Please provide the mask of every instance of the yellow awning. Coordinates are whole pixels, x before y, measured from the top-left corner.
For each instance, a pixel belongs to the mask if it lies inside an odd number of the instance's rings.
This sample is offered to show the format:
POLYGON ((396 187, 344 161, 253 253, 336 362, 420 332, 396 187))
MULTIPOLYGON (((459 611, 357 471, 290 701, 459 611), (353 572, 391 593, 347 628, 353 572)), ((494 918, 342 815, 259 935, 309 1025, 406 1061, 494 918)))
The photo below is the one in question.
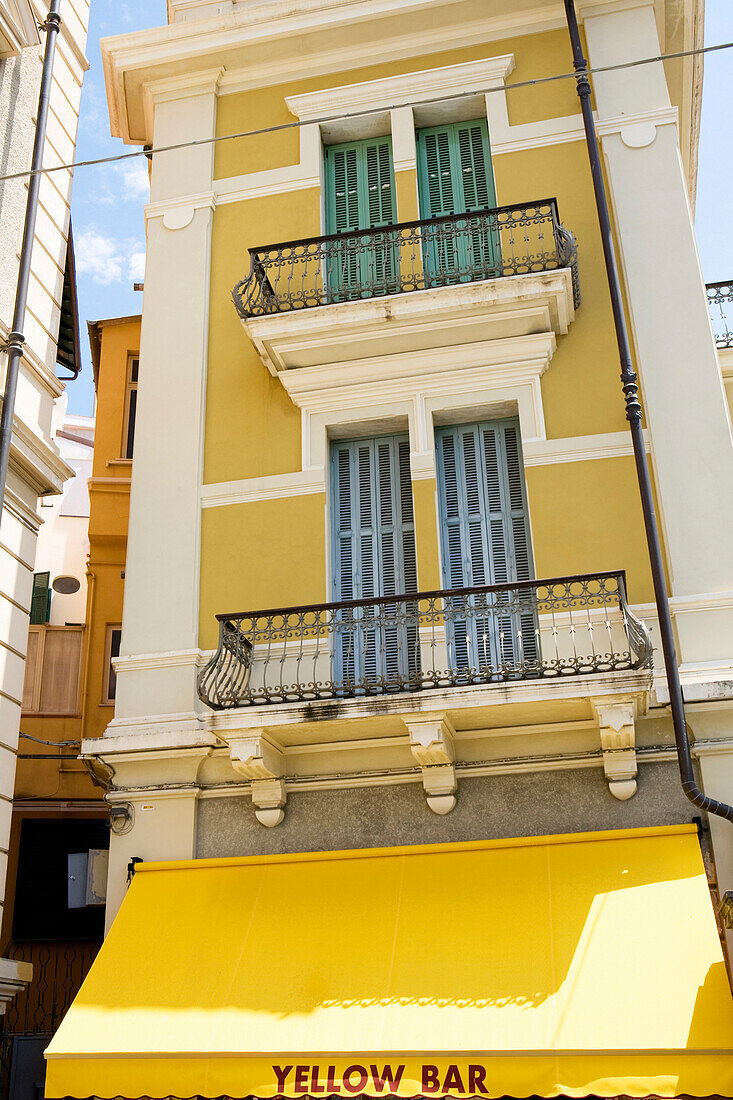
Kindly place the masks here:
POLYGON ((106 1097, 359 1095, 442 1096, 733 1095, 733 1004, 695 829, 680 827, 418 847, 140 865, 102 950, 47 1052, 47 1097, 106 1097))

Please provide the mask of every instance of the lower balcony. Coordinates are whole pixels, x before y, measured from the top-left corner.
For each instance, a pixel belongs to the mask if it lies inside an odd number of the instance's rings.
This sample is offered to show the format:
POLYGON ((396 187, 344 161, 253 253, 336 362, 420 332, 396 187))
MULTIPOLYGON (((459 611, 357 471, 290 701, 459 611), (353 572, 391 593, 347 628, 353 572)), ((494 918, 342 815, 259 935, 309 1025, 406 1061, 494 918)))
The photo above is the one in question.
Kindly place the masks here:
POLYGON ((623 802, 637 791, 636 721, 647 713, 652 677, 652 645, 648 629, 627 607, 624 572, 606 572, 499 585, 385 596, 354 601, 219 615, 219 647, 198 676, 199 697, 214 710, 208 722, 227 756, 215 755, 206 781, 232 783, 231 769, 248 783, 257 819, 268 827, 282 822, 288 789, 301 784, 362 785, 421 781, 429 810, 444 815, 455 807, 459 776, 512 769, 602 766, 611 794, 623 802))
POLYGON ((199 676, 199 697, 214 709, 305 703, 333 702, 459 687, 468 692, 476 685, 493 685, 651 668, 652 648, 646 626, 631 613, 626 600, 624 572, 609 572, 498 585, 389 596, 345 602, 218 615, 220 645, 199 676))

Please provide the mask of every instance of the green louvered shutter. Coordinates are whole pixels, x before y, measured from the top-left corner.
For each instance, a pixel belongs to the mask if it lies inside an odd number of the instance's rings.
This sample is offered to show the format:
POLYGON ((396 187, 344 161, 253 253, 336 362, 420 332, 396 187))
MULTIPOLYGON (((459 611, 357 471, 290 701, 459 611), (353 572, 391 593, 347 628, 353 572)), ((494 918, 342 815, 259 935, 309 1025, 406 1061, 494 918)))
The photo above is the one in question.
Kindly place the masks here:
POLYGON ((33 583, 30 614, 30 625, 46 624, 49 620, 51 596, 49 571, 33 574, 33 583))
MULTIPOLYGON (((418 178, 421 218, 440 219, 455 214, 459 215, 496 207, 496 198, 486 120, 480 119, 475 121, 422 129, 417 132, 418 160, 418 178)), ((494 277, 498 272, 498 239, 495 230, 460 220, 452 223, 440 223, 425 231, 424 263, 429 286, 494 277)))
MULTIPOLYGON (((331 462, 334 507, 332 515, 334 600, 338 602, 416 591, 417 577, 408 440, 407 436, 333 443, 331 462)), ((385 617, 375 608, 343 613, 338 620, 334 651, 334 680, 350 682, 357 692, 395 689, 417 665, 417 632, 415 624, 395 623, 391 605, 385 617)))
MULTIPOLYGON (((396 208, 391 143, 389 137, 325 147, 326 180, 326 224, 329 235, 377 229, 394 224, 396 208)), ((395 292, 396 248, 385 236, 364 233, 364 237, 351 237, 329 249, 327 280, 330 302, 395 292)))
MULTIPOLYGON (((447 587, 476 587, 486 584, 502 584, 531 579, 533 572, 519 426, 514 419, 442 429, 437 432, 437 446, 444 582, 447 587)), ((490 600, 491 614, 481 615, 481 598, 456 599, 449 636, 450 656, 453 668, 473 670, 531 668, 538 660, 538 635, 531 591, 520 606, 504 597, 490 600), (466 606, 469 611, 464 617, 460 612, 466 606)))

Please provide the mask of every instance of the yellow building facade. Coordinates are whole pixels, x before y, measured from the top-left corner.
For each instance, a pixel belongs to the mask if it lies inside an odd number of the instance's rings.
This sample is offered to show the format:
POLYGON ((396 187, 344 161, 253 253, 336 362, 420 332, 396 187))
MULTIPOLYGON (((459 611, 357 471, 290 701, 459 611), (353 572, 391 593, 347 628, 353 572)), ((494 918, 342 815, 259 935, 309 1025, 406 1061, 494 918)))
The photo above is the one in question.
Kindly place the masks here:
MULTIPOLYGON (((118 819, 110 844, 107 944, 48 1053, 48 1096, 544 1095, 723 1095, 731 1086, 733 1015, 717 901, 733 884, 733 851, 726 821, 700 819, 680 787, 652 586, 594 198, 564 19, 557 4, 477 2, 211 4, 169 0, 169 26, 103 43, 113 134, 153 148, 135 443, 115 715, 82 755, 111 774, 107 798, 118 819)), ((692 229, 701 70, 696 60, 606 68, 694 48, 700 35, 701 4, 579 3, 595 106, 635 353, 697 775, 706 794, 729 800, 733 773, 733 632, 730 510, 718 507, 733 491, 732 429, 692 229)))

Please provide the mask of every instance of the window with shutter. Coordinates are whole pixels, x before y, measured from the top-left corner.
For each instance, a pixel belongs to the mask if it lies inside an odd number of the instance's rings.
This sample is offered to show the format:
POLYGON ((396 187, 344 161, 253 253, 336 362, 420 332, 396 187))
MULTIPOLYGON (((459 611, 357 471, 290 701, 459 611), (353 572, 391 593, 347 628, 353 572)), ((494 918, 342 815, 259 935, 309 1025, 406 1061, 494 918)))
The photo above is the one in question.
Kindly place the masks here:
POLYGON ((389 234, 367 233, 394 224, 396 208, 391 140, 386 137, 339 145, 325 147, 327 234, 349 234, 363 229, 364 235, 350 236, 329 246, 326 279, 330 302, 396 292, 397 248, 389 234))
POLYGON ((452 215, 463 215, 496 207, 496 198, 486 120, 478 120, 422 129, 417 132, 419 194, 421 218, 436 219, 436 224, 424 230, 423 260, 428 285, 437 286, 498 276, 500 272, 498 235, 495 228, 489 228, 475 219, 440 220, 452 215))
POLYGON ((49 622, 51 596, 49 572, 41 572, 33 574, 33 583, 30 614, 30 624, 35 626, 49 622))
MULTIPOLYGON (((532 579, 533 571, 519 424, 517 420, 503 420, 438 429, 436 436, 439 499, 442 533, 442 558, 445 587, 452 588, 497 585, 532 579)), ((488 669, 501 674, 536 665, 539 656, 537 624, 530 591, 518 602, 512 594, 493 596, 487 601, 479 597, 456 597, 450 618, 449 645, 451 665, 458 669, 474 670, 483 679, 488 669)))
MULTIPOLYGON (((333 443, 331 456, 334 601, 339 602, 408 593, 417 590, 417 575, 408 436, 399 436, 333 443)), ((376 605, 340 612, 336 626, 334 652, 334 681, 345 684, 345 693, 397 690, 417 667, 417 623, 397 622, 396 605, 376 605)))

